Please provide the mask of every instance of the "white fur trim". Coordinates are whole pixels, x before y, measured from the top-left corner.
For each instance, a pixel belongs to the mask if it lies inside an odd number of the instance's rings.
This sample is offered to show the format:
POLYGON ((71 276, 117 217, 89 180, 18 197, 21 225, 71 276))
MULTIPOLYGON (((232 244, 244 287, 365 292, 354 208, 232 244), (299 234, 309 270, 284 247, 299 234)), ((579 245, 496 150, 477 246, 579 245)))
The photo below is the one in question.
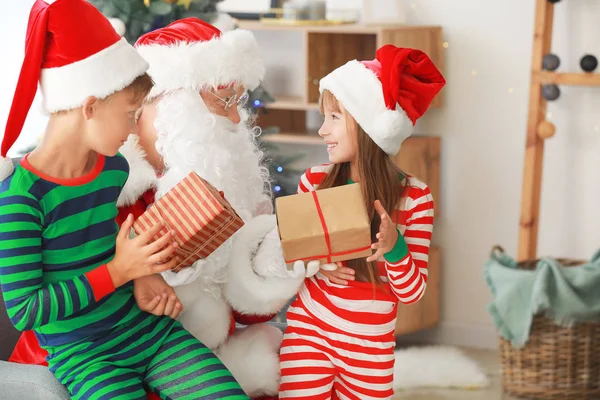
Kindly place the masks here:
POLYGON ((178 273, 170 270, 162 272, 161 274, 165 280, 170 286, 174 287, 186 285, 196 281, 198 277, 209 265, 214 262, 210 259, 201 259, 194 262, 191 266, 181 269, 178 273))
POLYGON ((14 169, 14 164, 10 157, 0 157, 0 182, 4 181, 7 178, 13 173, 14 169))
POLYGON ((391 110, 386 107, 381 84, 375 73, 370 70, 363 64, 356 60, 351 60, 320 80, 320 91, 329 90, 343 105, 375 143, 389 155, 396 155, 405 139, 411 135, 413 127, 412 122, 401 108, 397 105, 396 110, 391 110))
POLYGON ((139 136, 131 134, 125 144, 120 149, 120 153, 127 159, 130 169, 129 176, 122 190, 117 202, 117 207, 128 206, 135 203, 146 191, 154 187, 157 181, 156 173, 151 165, 145 160, 145 153, 139 144, 139 136))
POLYGON ((248 91, 255 89, 263 78, 265 70, 260 54, 258 45, 252 33, 246 30, 238 29, 222 34, 220 38, 215 38, 209 41, 194 43, 181 42, 171 46, 157 45, 142 45, 137 48, 139 52, 150 64, 148 72, 156 84, 149 95, 151 99, 162 93, 180 89, 191 89, 198 90, 206 86, 214 87, 235 82, 242 83, 248 91))
POLYGON ((231 308, 221 296, 216 298, 202 291, 198 284, 193 283, 185 286, 176 287, 175 291, 184 308, 178 319, 182 324, 185 329, 210 349, 214 350, 226 341, 231 324, 231 308))
POLYGON ((109 47, 83 60, 60 67, 42 69, 40 81, 43 97, 43 103, 45 110, 52 113, 63 110, 70 110, 81 106, 87 97, 92 96, 102 99, 128 86, 138 77, 144 74, 148 68, 148 64, 125 39, 121 39, 109 47))
POLYGON ((280 374, 279 351, 283 336, 282 332, 276 327, 265 324, 257 324, 244 328, 238 329, 229 339, 226 343, 217 350, 216 354, 230 371, 247 395, 253 398, 261 396, 275 396, 278 392, 280 374))
POLYGON ((233 247, 229 264, 227 281, 224 288, 225 296, 235 310, 243 314, 249 314, 266 315, 278 312, 297 292, 304 279, 304 274, 285 278, 277 276, 261 276, 257 274, 254 255, 257 249, 267 234, 272 230, 276 223, 276 217, 272 215, 261 215, 250 220, 237 232, 233 239, 233 247))

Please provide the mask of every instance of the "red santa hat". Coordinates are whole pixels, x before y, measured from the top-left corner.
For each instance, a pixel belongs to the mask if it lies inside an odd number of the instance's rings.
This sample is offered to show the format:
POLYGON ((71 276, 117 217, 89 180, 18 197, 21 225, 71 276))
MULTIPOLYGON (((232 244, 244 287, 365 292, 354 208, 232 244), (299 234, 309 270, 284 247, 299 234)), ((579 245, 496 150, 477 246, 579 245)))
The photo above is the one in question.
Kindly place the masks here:
POLYGON ((176 21, 165 27, 148 33, 139 38, 135 45, 138 51, 151 64, 148 72, 156 84, 148 97, 152 98, 162 93, 180 89, 191 89, 198 90, 207 86, 215 88, 241 82, 249 91, 255 89, 263 78, 265 70, 256 40, 250 31, 239 29, 223 33, 217 28, 197 18, 190 17, 176 21))
POLYGON ((392 45, 386 45, 377 50, 376 59, 369 61, 362 61, 353 60, 338 68, 320 80, 320 92, 330 91, 378 146, 390 155, 396 155, 404 139, 411 135, 414 124, 425 113, 433 99, 445 85, 445 80, 428 56, 421 51, 407 48, 399 48, 392 45))
POLYGON ((148 64, 125 39, 120 37, 111 24, 93 5, 84 0, 36 0, 31 9, 26 36, 25 56, 7 122, 1 148, 2 161, 0 167, 0 179, 6 178, 12 171, 10 160, 5 159, 7 153, 19 136, 36 93, 38 80, 42 91, 44 108, 51 113, 80 107, 88 96, 104 98, 126 87, 147 71, 148 64))

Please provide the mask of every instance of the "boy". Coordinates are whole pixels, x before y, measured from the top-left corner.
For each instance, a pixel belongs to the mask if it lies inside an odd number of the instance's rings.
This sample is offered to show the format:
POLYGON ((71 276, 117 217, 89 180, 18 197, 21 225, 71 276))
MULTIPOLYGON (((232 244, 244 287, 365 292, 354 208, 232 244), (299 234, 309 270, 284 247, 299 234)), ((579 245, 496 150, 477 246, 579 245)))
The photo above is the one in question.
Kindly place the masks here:
POLYGON ((83 0, 36 0, 29 18, 25 58, 2 144, 1 153, 4 158, 18 136, 34 96, 39 78, 45 106, 51 114, 42 144, 24 159, 0 186, 0 281, 9 317, 18 330, 34 330, 41 346, 47 349, 49 368, 75 399, 145 399, 144 384, 164 399, 188 398, 199 399, 248 399, 231 375, 214 355, 172 319, 142 313, 134 300, 131 281, 172 268, 177 260, 166 261, 177 246, 168 235, 150 244, 150 239, 161 227, 132 240, 127 237, 133 221, 130 215, 117 235, 116 201, 128 175, 128 164, 118 151, 130 132, 137 130, 136 121, 143 99, 153 84, 145 73, 148 65, 127 42, 119 37, 110 24, 92 5, 83 0))

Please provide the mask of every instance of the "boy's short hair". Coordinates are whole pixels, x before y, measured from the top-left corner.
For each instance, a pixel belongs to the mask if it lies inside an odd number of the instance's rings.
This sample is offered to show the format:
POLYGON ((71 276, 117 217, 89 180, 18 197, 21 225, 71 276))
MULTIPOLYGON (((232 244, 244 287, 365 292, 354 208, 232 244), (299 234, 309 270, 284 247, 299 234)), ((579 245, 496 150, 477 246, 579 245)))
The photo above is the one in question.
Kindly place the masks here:
POLYGON ((137 103, 144 99, 149 94, 153 87, 154 83, 151 77, 147 73, 143 73, 145 74, 139 76, 128 86, 123 90, 129 90, 132 94, 131 104, 137 103))

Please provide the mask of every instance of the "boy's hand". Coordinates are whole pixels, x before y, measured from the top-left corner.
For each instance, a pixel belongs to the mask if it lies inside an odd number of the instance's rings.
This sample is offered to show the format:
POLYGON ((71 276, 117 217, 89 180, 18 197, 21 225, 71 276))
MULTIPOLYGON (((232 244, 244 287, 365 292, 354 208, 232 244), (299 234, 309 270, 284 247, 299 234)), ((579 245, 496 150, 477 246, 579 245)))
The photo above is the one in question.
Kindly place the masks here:
POLYGON ((326 264, 321 267, 320 273, 325 276, 333 283, 341 285, 348 285, 348 281, 355 281, 355 272, 352 268, 344 267, 341 262, 338 262, 334 264, 326 264))
POLYGON ((129 239, 129 234, 133 224, 133 216, 130 214, 122 225, 117 237, 116 244, 116 253, 114 259, 107 264, 108 269, 116 289, 131 280, 169 270, 175 267, 179 261, 175 258, 168 260, 175 250, 177 246, 177 242, 172 241, 176 232, 171 231, 171 235, 166 235, 151 243, 152 238, 164 227, 163 223, 158 224, 134 239, 129 239))
POLYGON ((165 315, 170 317, 176 319, 183 309, 183 306, 177 297, 173 288, 167 284, 165 280, 159 275, 151 275, 140 278, 134 280, 134 296, 140 309, 146 312, 159 316, 165 315))
POLYGON ((371 248, 377 251, 371 256, 367 258, 367 262, 377 261, 386 253, 392 250, 398 239, 398 232, 395 225, 384 208, 379 200, 376 200, 374 204, 376 212, 379 213, 381 221, 379 232, 376 236, 378 240, 377 243, 372 244, 371 248))

